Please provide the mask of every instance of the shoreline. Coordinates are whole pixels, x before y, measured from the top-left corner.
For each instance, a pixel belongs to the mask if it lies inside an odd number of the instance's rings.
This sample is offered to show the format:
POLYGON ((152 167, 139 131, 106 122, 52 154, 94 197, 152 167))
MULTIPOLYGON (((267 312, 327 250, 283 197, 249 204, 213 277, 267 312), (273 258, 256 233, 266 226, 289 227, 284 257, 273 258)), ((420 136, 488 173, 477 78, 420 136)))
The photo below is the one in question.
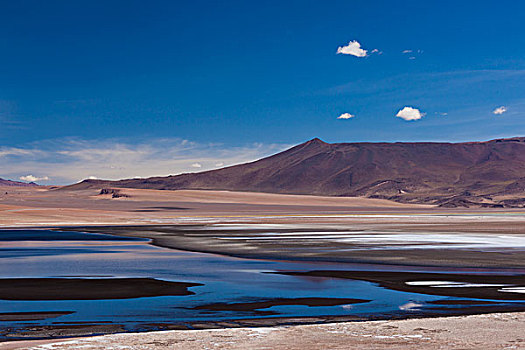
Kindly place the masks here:
POLYGON ((445 229, 436 226, 432 228, 407 224, 364 222, 356 222, 352 219, 348 223, 340 221, 329 223, 327 228, 318 222, 310 223, 270 223, 273 239, 265 233, 270 229, 263 227, 269 223, 199 224, 125 225, 61 227, 56 230, 78 230, 89 233, 107 234, 124 237, 149 239, 151 245, 164 248, 200 253, 213 254, 244 259, 361 264, 401 266, 427 268, 456 268, 525 270, 525 249, 517 250, 508 248, 476 248, 475 244, 470 247, 463 248, 455 246, 454 238, 460 243, 463 236, 499 241, 504 233, 509 240, 520 236, 525 248, 525 227, 511 228, 510 233, 504 232, 486 233, 486 227, 478 233, 470 222, 463 223, 461 232, 456 231, 456 225, 445 229), (400 248, 395 244, 377 249, 375 244, 365 244, 358 242, 341 242, 346 239, 360 239, 363 233, 373 237, 379 232, 383 235, 402 237, 406 236, 412 238, 401 240, 408 247, 400 248), (423 237, 441 239, 444 234, 453 241, 448 245, 437 243, 430 248, 422 248, 418 242, 411 242, 417 234, 423 237), (210 225, 227 225, 222 231, 210 225), (245 225, 244 229, 234 225, 245 225))
MULTIPOLYGON (((23 331, 11 334, 0 341, 0 350, 4 349, 1 344, 20 344, 27 341, 62 341, 79 338, 94 337, 105 335, 132 334, 143 334, 159 332, 209 330, 207 331, 230 330, 249 328, 260 328, 313 326, 328 324, 364 324, 380 322, 391 322, 424 320, 445 319, 463 317, 494 315, 521 314, 525 315, 525 306, 502 306, 497 303, 486 302, 475 305, 471 308, 459 309, 443 314, 438 302, 434 311, 419 311, 416 307, 409 313, 388 313, 369 316, 350 315, 306 316, 275 316, 254 318, 226 319, 211 321, 204 320, 200 321, 165 323, 151 323, 141 330, 128 330, 121 324, 113 322, 101 322, 97 323, 81 322, 74 322, 52 325, 32 327, 30 331, 23 331)), ((26 319, 33 319, 37 317, 56 317, 60 312, 55 312, 55 315, 48 315, 54 312, 28 312, 23 315, 26 319)), ((61 312, 65 315, 69 312, 61 312)))
POLYGON ((525 320, 525 311, 514 313, 497 313, 478 315, 374 321, 330 323, 321 324, 249 328, 231 328, 200 330, 179 330, 131 333, 120 333, 108 335, 62 339, 18 341, 0 343, 0 350, 29 349, 47 349, 56 350, 81 348, 86 349, 103 349, 109 346, 128 347, 132 349, 157 349, 176 348, 181 350, 218 348, 223 349, 269 348, 274 349, 338 349, 361 348, 388 349, 504 349, 520 349, 525 347, 525 338, 522 331, 525 320))
MULTIPOLYGON (((418 312, 417 307, 407 315, 388 314, 369 317, 353 316, 286 317, 276 317, 249 319, 238 319, 196 322, 187 326, 180 324, 151 324, 151 329, 156 331, 164 329, 187 329, 236 329, 246 327, 294 327, 304 325, 320 325, 329 323, 362 322, 387 322, 401 320, 431 319, 464 316, 506 313, 519 313, 525 311, 525 304, 506 305, 488 300, 500 296, 496 289, 488 290, 484 288, 467 288, 478 296, 458 294, 454 292, 465 292, 465 288, 452 288, 453 294, 443 294, 447 288, 431 288, 427 286, 407 288, 403 283, 409 277, 404 272, 393 272, 381 273, 388 277, 383 282, 372 275, 361 272, 343 271, 326 271, 321 273, 321 277, 338 278, 347 278, 367 281, 381 284, 386 282, 385 286, 389 289, 453 297, 472 297, 486 299, 471 305, 463 305, 461 309, 453 310, 447 309, 447 315, 443 315, 443 305, 436 304, 431 312, 425 311, 418 312), (436 294, 432 292, 441 292, 436 294)), ((36 327, 26 334, 20 333, 20 337, 14 342, 25 342, 24 337, 33 338, 40 337, 44 340, 50 336, 56 339, 65 336, 69 337, 88 336, 93 333, 119 334, 124 331, 122 325, 110 323, 111 324, 77 324, 36 327)), ((442 279, 444 275, 447 280, 457 281, 466 279, 460 275, 424 273, 418 274, 412 273, 412 279, 442 279)), ((501 284, 518 283, 522 286, 523 282, 520 276, 514 277, 493 275, 488 277, 491 283, 501 284)), ((234 309, 239 307, 257 310, 257 305, 251 305, 247 302, 247 305, 226 305, 234 309)), ((518 295, 505 292, 504 296, 511 300, 521 300, 518 295)), ((466 282, 475 283, 485 282, 481 274, 481 282, 474 277, 467 278, 466 282)), ((315 277, 319 272, 311 271, 298 274, 315 277)), ((210 305, 210 309, 227 307, 219 303, 210 305)), ((69 229, 83 231, 82 227, 67 227, 59 230, 69 229)), ((451 304, 461 305, 461 301, 450 300, 451 304)), ((33 317, 29 312, 24 317, 33 317)), ((182 284, 183 289, 190 284, 182 284)), ((147 328, 142 333, 150 333, 147 328)), ((300 302, 310 303, 309 299, 300 302)), ((119 226, 125 230, 128 226, 119 226)), ((279 274, 289 274, 284 271, 279 274)), ((7 340, 3 343, 13 343, 7 340)), ((118 285, 117 281, 111 283, 118 285)), ((105 231, 100 233, 109 234, 105 231)), ((180 293, 184 291, 176 291, 180 293)))

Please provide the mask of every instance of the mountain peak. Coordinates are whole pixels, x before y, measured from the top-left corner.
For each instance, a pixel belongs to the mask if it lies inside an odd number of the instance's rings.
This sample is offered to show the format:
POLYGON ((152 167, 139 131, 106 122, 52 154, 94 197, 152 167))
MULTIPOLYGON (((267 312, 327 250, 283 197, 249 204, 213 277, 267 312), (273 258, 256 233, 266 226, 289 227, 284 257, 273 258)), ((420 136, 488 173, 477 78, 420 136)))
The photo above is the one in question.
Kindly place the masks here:
POLYGON ((330 144, 315 138, 277 154, 257 161, 216 170, 161 178, 122 180, 118 182, 84 183, 73 188, 83 188, 109 186, 131 188, 166 189, 172 190, 187 189, 241 191, 334 196, 358 196, 389 199, 402 202, 434 204, 447 207, 470 206, 525 207, 524 177, 525 171, 525 144, 520 137, 504 140, 496 140, 489 142, 445 143, 419 142, 373 143, 346 143, 330 144), (505 200, 486 199, 506 195, 505 200))
POLYGON ((304 143, 307 145, 314 144, 323 144, 321 145, 329 144, 316 137, 304 143))

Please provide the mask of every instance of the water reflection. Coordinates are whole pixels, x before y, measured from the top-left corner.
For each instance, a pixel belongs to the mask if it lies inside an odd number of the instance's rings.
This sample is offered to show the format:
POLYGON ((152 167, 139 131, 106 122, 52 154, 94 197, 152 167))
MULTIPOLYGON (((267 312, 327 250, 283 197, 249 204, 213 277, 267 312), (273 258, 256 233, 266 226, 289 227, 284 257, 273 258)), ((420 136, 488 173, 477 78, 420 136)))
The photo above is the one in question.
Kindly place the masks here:
MULTIPOLYGON (((54 317, 27 321, 9 320, 2 322, 2 329, 22 330, 32 326, 59 325, 84 323, 101 324, 105 322, 118 323, 128 330, 155 329, 157 325, 169 323, 191 324, 197 322, 274 317, 356 316, 363 317, 381 317, 421 312, 448 313, 458 308, 457 304, 444 304, 437 308, 435 302, 448 297, 388 289, 370 281, 319 276, 276 274, 275 272, 301 272, 325 270, 371 270, 370 265, 271 261, 242 259, 210 254, 187 252, 156 247, 148 244, 149 240, 73 232, 60 232, 45 230, 2 230, 0 234, 0 278, 152 278, 164 281, 198 283, 203 285, 189 288, 195 295, 142 297, 130 299, 78 300, 0 300, 0 313, 41 312, 55 312, 54 317), (327 303, 328 298, 362 299, 369 302, 349 303, 327 303), (264 305, 268 307, 256 309, 233 307, 229 310, 224 303, 264 305), (304 301, 309 298, 324 300, 319 306, 304 301), (202 306, 221 303, 222 307, 208 308, 202 306), (302 298, 299 304, 290 299, 302 298)), ((373 268, 394 271, 400 268, 374 265, 373 268)))

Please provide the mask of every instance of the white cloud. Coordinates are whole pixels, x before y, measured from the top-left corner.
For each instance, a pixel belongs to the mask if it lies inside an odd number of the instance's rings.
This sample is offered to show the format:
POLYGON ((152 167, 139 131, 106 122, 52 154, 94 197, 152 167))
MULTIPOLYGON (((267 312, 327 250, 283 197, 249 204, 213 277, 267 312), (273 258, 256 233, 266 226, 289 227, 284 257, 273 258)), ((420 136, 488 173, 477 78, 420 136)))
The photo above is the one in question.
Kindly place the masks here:
POLYGON ((199 163, 194 163, 190 165, 192 166, 190 167, 196 168, 200 168, 203 166, 199 163))
POLYGON ((223 162, 219 162, 214 165, 217 167, 223 167, 224 165, 224 163, 223 162))
POLYGON ((19 178, 28 174, 45 174, 52 179, 53 184, 71 184, 87 178, 92 178, 114 180, 126 178, 174 175, 187 172, 190 164, 201 164, 200 170, 208 170, 216 168, 215 164, 221 163, 232 165, 253 161, 286 149, 291 145, 253 143, 240 146, 228 146, 220 144, 202 144, 186 140, 171 138, 173 139, 151 139, 146 142, 138 143, 115 139, 105 140, 63 139, 41 141, 14 149, 0 146, 0 178, 19 178))
POLYGON ((337 52, 337 54, 341 54, 350 55, 358 57, 366 57, 367 55, 367 50, 365 50, 361 48, 361 44, 355 40, 354 41, 350 41, 348 45, 344 46, 338 47, 337 52))
POLYGON ((498 115, 500 115, 506 112, 507 112, 507 107, 505 106, 501 106, 493 110, 493 114, 498 115))
POLYGON ((340 115, 337 119, 350 119, 355 117, 355 115, 348 113, 344 113, 340 115))
POLYGON ((42 181, 48 181, 49 179, 50 178, 46 176, 42 177, 38 177, 31 175, 27 175, 25 176, 20 176, 19 179, 23 181, 31 182, 42 181))
POLYGON ((405 50, 403 50, 402 53, 405 54, 412 54, 410 53, 417 54, 422 54, 424 51, 420 49, 415 50, 409 49, 405 50))
POLYGON ((95 176, 91 176, 93 175, 89 176, 86 178, 92 180, 96 180, 99 179, 95 176))
POLYGON ((410 60, 414 60, 418 57, 423 53, 423 50, 417 49, 419 50, 414 50, 408 49, 402 51, 402 54, 407 55, 409 55, 408 59, 410 60))
POLYGON ((420 110, 416 108, 405 106, 403 109, 399 110, 395 117, 397 117, 401 118, 407 121, 413 121, 421 119, 426 114, 421 112, 420 111, 420 110))

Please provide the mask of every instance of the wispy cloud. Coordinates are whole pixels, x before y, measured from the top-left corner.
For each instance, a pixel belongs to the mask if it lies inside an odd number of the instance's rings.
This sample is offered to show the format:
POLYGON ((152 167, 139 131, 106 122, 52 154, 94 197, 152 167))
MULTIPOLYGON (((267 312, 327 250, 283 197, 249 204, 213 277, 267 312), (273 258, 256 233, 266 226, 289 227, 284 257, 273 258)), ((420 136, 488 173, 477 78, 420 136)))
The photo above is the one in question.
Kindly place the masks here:
POLYGON ((418 49, 416 50, 411 49, 407 49, 402 51, 402 54, 410 56, 407 58, 410 60, 414 60, 420 55, 423 53, 423 50, 418 49))
POLYGON ((366 57, 367 55, 367 50, 361 48, 361 44, 358 41, 354 40, 349 42, 346 46, 342 46, 338 47, 337 52, 337 54, 351 55, 357 57, 366 57))
POLYGON ((507 112, 507 107, 505 106, 501 106, 493 110, 493 114, 498 115, 500 115, 506 112, 507 112))
POLYGON ((0 147, 0 158, 2 158, 10 156, 14 157, 27 156, 35 156, 40 155, 41 151, 34 149, 28 149, 12 147, 0 147))
POLYGON ((421 119, 425 114, 420 111, 419 109, 407 106, 406 105, 403 109, 399 110, 395 117, 397 117, 401 118, 407 121, 413 121, 421 119))
POLYGON ((10 101, 0 100, 0 129, 18 129, 23 128, 23 125, 14 118, 14 115, 16 115, 16 104, 10 101))
POLYGON ((218 144, 203 144, 180 139, 156 139, 138 144, 121 140, 106 140, 63 139, 37 142, 25 147, 14 148, 0 147, 0 157, 2 164, 0 171, 0 177, 14 179, 22 178, 26 181, 38 181, 42 183, 64 184, 73 183, 87 178, 112 179, 172 175, 186 172, 207 170, 222 166, 227 166, 255 160, 283 150, 290 145, 253 143, 235 147, 218 144))
POLYGON ((322 91, 321 94, 344 96, 349 95, 356 97, 368 104, 396 100, 402 98, 418 104, 433 105, 445 100, 447 104, 439 107, 440 109, 447 108, 449 112, 456 108, 475 107, 494 108, 494 96, 493 91, 500 90, 506 91, 505 100, 523 99, 519 92, 524 88, 525 69, 520 70, 474 70, 434 72, 395 75, 377 80, 360 79, 322 91), (476 89, 480 93, 478 100, 472 100, 472 89, 476 89), (422 93, 421 86, 425 86, 425 94, 422 93), (509 86, 514 87, 509 90, 509 86))
POLYGON ((344 113, 340 115, 337 119, 341 119, 345 120, 350 119, 355 117, 355 115, 348 113, 344 113))

